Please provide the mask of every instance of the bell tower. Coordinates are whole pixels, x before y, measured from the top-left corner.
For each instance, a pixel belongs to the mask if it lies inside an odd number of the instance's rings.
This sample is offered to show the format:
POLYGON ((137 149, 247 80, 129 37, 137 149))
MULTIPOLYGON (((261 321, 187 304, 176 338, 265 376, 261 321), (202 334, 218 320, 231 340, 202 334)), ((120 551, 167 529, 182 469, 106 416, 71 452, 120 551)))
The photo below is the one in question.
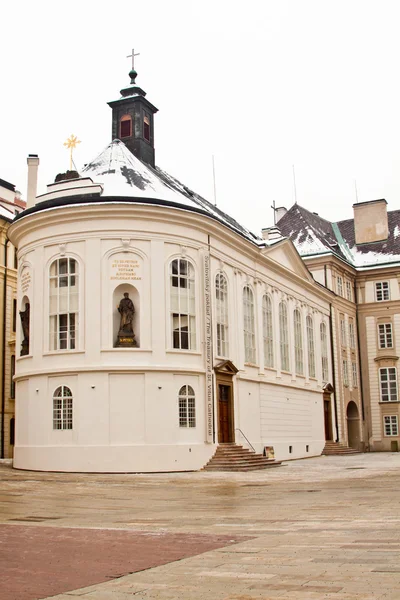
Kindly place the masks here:
POLYGON ((134 68, 134 52, 132 49, 132 68, 129 73, 130 79, 130 85, 120 91, 121 95, 120 99, 108 103, 112 110, 112 140, 117 139, 121 140, 137 158, 153 167, 155 166, 154 131, 154 114, 159 110, 145 98, 146 92, 136 84, 137 71, 134 68))

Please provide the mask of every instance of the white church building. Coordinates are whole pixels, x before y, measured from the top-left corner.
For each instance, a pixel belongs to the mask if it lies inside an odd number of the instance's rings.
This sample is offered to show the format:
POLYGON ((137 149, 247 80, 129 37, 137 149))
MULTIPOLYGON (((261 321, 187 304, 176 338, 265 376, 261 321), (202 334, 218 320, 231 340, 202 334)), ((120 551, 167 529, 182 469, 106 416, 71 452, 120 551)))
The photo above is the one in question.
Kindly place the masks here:
POLYGON ((136 73, 131 71, 131 85, 121 91, 121 99, 111 102, 113 126, 111 144, 79 174, 69 173, 49 185, 45 194, 35 198, 38 158, 30 157, 28 208, 16 217, 9 230, 10 241, 18 248, 19 276, 17 300, 22 322, 17 332, 15 467, 36 470, 94 472, 148 472, 198 470, 214 455, 218 444, 234 443, 251 446, 259 453, 272 446, 277 460, 320 455, 325 445, 327 416, 335 439, 335 401, 332 383, 330 312, 331 293, 314 280, 289 239, 281 236, 277 229, 264 230, 263 239, 252 234, 226 214, 158 168, 154 164, 154 115, 157 110, 146 98, 143 90, 135 83, 136 73))

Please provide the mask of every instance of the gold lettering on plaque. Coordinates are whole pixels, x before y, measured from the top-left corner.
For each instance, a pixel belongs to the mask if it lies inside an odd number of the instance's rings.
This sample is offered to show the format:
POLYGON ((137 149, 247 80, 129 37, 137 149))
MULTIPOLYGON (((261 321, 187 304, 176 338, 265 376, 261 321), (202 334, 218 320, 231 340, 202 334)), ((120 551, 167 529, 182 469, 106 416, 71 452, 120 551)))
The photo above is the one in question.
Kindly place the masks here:
POLYGON ((131 259, 122 259, 118 260, 114 260, 111 265, 111 267, 114 272, 111 276, 111 280, 140 280, 143 278, 138 275, 138 270, 141 266, 138 260, 131 259))
POLYGON ((30 286, 31 282, 31 276, 29 272, 26 272, 22 274, 21 281, 21 289, 22 293, 26 293, 28 290, 30 286))

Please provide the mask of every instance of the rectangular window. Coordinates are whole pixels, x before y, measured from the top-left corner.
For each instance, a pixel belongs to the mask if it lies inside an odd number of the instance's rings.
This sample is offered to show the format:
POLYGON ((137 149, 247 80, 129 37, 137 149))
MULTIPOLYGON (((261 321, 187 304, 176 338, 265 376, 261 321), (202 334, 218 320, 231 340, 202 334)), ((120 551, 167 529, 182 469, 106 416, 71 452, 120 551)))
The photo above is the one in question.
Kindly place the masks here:
POLYGON ((390 323, 378 324, 379 342, 379 349, 391 348, 393 347, 392 330, 392 324, 390 323))
POLYGON ((17 307, 17 299, 13 299, 13 304, 12 323, 12 331, 15 332, 16 332, 16 325, 17 307))
POLYGON ((380 380, 380 384, 381 402, 394 402, 398 400, 397 385, 397 375, 396 368, 392 367, 388 368, 379 368, 380 380))
POLYGON ((343 280, 341 276, 337 276, 337 291, 338 295, 343 296, 343 280))
POLYGON ((341 341, 341 345, 343 346, 347 346, 346 333, 346 326, 344 317, 341 317, 340 322, 341 341))
POLYGON ((144 116, 143 125, 143 135, 145 140, 149 142, 150 142, 150 120, 148 116, 146 115, 144 116))
POLYGON ((349 319, 349 339, 350 347, 351 349, 355 349, 356 345, 355 340, 355 330, 354 323, 353 319, 349 319))
POLYGON ((126 117, 122 117, 122 119, 120 123, 120 137, 122 138, 131 137, 132 133, 132 119, 128 116, 124 116, 126 117))
POLYGON ((15 375, 15 355, 11 355, 11 365, 10 372, 11 370, 10 377, 11 375, 10 386, 10 398, 13 399, 15 398, 15 383, 13 379, 15 375))
MULTIPOLYGON (((17 248, 14 248, 14 268, 17 269, 18 267, 18 252, 17 248)), ((17 211, 16 214, 18 214, 17 211)))
POLYGON ((350 281, 346 281, 346 296, 348 300, 352 301, 352 288, 351 283, 350 281))
POLYGON ((391 415, 389 416, 384 416, 384 422, 385 436, 398 436, 398 417, 395 415, 391 415))
POLYGON ((349 383, 348 370, 348 364, 347 360, 343 360, 343 380, 344 386, 348 387, 349 383))
POLYGON ((389 282, 385 281, 386 282, 376 282, 375 285, 376 301, 385 301, 390 299, 390 295, 389 282))
POLYGON ((357 365, 356 362, 352 362, 352 374, 353 386, 355 389, 358 385, 357 369, 357 365))

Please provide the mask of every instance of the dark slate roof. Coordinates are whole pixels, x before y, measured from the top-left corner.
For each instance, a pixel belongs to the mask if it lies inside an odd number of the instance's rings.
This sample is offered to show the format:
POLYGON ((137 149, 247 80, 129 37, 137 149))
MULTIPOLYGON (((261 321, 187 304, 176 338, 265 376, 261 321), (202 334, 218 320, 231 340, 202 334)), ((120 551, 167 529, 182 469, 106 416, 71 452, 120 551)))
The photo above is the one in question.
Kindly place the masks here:
POLYGON ((389 234, 387 240, 366 244, 355 244, 354 219, 350 219, 337 222, 331 222, 295 203, 278 222, 278 226, 283 235, 291 238, 299 253, 302 257, 332 253, 357 268, 366 268, 384 264, 400 262, 400 210, 388 211, 388 224, 389 234))

